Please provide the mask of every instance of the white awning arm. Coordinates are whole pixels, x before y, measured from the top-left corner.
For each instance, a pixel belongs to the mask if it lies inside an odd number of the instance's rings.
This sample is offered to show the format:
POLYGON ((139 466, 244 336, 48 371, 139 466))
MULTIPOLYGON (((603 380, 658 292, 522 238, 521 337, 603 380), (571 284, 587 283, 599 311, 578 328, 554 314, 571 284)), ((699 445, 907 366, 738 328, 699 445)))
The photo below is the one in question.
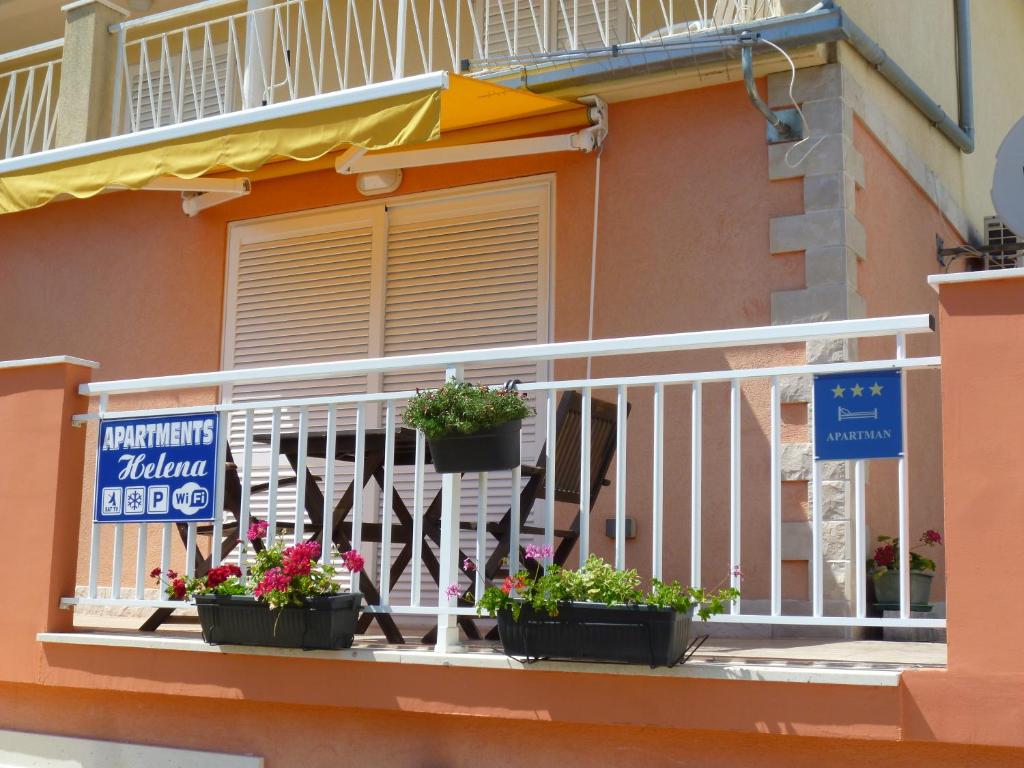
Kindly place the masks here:
POLYGON ((366 154, 363 150, 348 150, 336 160, 335 166, 338 173, 349 175, 445 164, 567 151, 592 152, 601 146, 608 133, 608 111, 606 103, 597 96, 586 96, 579 100, 590 105, 589 115, 593 125, 572 133, 443 147, 430 147, 377 154, 366 154))

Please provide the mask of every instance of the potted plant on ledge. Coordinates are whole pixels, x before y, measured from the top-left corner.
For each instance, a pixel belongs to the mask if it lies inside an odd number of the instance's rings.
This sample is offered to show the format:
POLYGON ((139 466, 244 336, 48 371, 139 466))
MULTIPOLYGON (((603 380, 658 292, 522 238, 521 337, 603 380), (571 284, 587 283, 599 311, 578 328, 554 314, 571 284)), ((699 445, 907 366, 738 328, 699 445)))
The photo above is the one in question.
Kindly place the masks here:
POLYGON ((440 473, 484 472, 511 469, 520 464, 520 433, 522 420, 535 413, 526 401, 526 395, 515 390, 516 381, 496 389, 452 379, 436 390, 419 390, 409 401, 403 416, 405 425, 423 432, 427 438, 434 467, 440 473))
MULTIPOLYGON (((191 599, 197 607, 203 638, 207 643, 251 645, 313 649, 337 649, 351 647, 363 598, 359 592, 341 593, 332 566, 318 562, 322 548, 318 541, 306 541, 286 548, 280 544, 260 549, 248 580, 243 581, 241 570, 233 564, 214 567, 203 577, 183 578, 173 571, 154 570, 151 575, 164 583, 168 597, 178 600, 191 599)), ((364 560, 358 552, 351 550, 341 555, 344 569, 353 573, 363 570, 364 560)), ((248 530, 248 539, 254 543, 267 533, 267 523, 258 520, 248 530)))
POLYGON ((728 603, 740 596, 734 587, 710 591, 652 579, 650 591, 644 593, 636 569, 620 571, 593 554, 578 571, 552 565, 542 572, 539 561, 550 555, 550 548, 530 546, 525 553, 533 568, 506 578, 502 585, 488 587, 478 604, 478 611, 497 617, 499 634, 506 654, 531 658, 559 658, 579 660, 648 663, 651 667, 676 665, 692 645, 690 637, 691 623, 694 612, 703 620, 724 612, 728 603))
MULTIPOLYGON (((876 601, 882 609, 898 610, 900 602, 900 539, 882 535, 878 537, 879 545, 872 558, 868 560, 868 572, 873 576, 876 601)), ((936 566, 934 561, 911 548, 909 552, 910 582, 910 600, 913 611, 931 611, 929 602, 931 586, 936 566)), ((922 534, 918 541, 918 547, 929 547, 941 545, 944 540, 939 532, 929 529, 922 534)))

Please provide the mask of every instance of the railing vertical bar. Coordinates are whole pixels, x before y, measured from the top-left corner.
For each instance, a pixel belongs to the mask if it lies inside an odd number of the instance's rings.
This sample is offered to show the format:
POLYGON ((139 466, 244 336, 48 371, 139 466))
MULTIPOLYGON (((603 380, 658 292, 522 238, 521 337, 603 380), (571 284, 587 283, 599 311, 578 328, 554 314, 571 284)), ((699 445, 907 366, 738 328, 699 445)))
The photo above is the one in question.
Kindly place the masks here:
POLYGON ((589 554, 590 511, 591 491, 591 426, 592 392, 590 388, 586 386, 583 390, 582 404, 580 453, 581 457, 580 478, 580 510, 579 539, 580 565, 584 564, 589 554))
POLYGON ((390 605, 390 575, 392 560, 391 544, 392 534, 394 467, 395 415, 394 400, 389 400, 386 405, 385 428, 385 448, 384 481, 381 515, 380 568, 380 576, 379 589, 381 606, 390 605))
POLYGON ((546 414, 545 489, 544 545, 552 548, 554 543, 555 492, 557 445, 557 394, 555 390, 549 390, 547 394, 546 414))
POLYGON ((248 547, 249 543, 246 537, 250 522, 252 475, 253 445, 254 409, 245 410, 243 446, 243 460, 239 522, 239 530, 238 565, 244 577, 247 571, 248 547))
MULTIPOLYGON (((822 489, 820 463, 817 459, 817 450, 815 446, 812 458, 811 496, 812 506, 812 531, 811 578, 812 613, 815 618, 823 615, 823 593, 822 532, 822 501, 821 497, 822 489)), ((814 423, 817 405, 812 393, 811 416, 811 434, 814 435, 814 423)))
POLYGON ((480 599, 485 589, 484 572, 484 564, 486 560, 486 533, 488 505, 488 475, 485 471, 478 474, 478 499, 477 508, 475 553, 474 590, 476 601, 480 599))
MULTIPOLYGON (((739 589, 741 577, 739 571, 742 562, 741 547, 741 472, 741 392, 739 380, 734 379, 731 383, 730 396, 730 536, 730 579, 732 587, 739 589)), ((730 606, 733 615, 741 613, 740 599, 735 599, 730 606)))
POLYGON ((854 461, 855 534, 855 564, 856 594, 856 614, 858 618, 866 618, 866 588, 867 584, 866 563, 866 527, 865 464, 863 459, 854 461))
MULTIPOLYGON (((99 501, 98 496, 100 492, 99 481, 99 458, 97 454, 94 471, 93 482, 93 523, 91 527, 90 555, 87 594, 90 599, 96 599, 98 592, 98 581, 99 563, 101 548, 101 533, 104 527, 95 522, 95 511, 99 501)), ((101 420, 105 416, 108 404, 108 395, 100 395, 98 402, 98 416, 101 420)), ((98 434, 98 442, 102 436, 98 434)), ((165 565, 161 570, 167 570, 165 565)))
POLYGON ((113 556, 112 567, 111 596, 114 599, 119 599, 121 590, 123 550, 124 542, 124 530, 125 524, 117 522, 114 526, 113 556))
POLYGON ((702 386, 700 382, 692 384, 691 395, 691 567, 690 582, 693 587, 699 587, 702 582, 702 564, 701 560, 702 540, 701 510, 702 492, 701 482, 702 478, 702 386))
MULTIPOLYGON (((520 543, 521 515, 521 466, 518 465, 511 470, 510 528, 509 547, 509 575, 518 572, 520 563, 520 543)), ((521 447, 521 432, 520 434, 520 449, 521 447)))
POLYGON ((304 537, 306 483, 307 476, 309 412, 307 406, 301 406, 299 410, 299 422, 297 456, 296 473, 296 495, 295 522, 293 543, 300 543, 304 537))
POLYGON ((652 577, 663 579, 663 490, 664 452, 664 384, 655 384, 653 396, 654 425, 652 473, 653 477, 652 504, 652 577))
POLYGON ((425 465, 425 434, 417 429, 415 443, 414 490, 411 572, 412 576, 411 591, 411 606, 418 607, 421 603, 422 561, 425 465))
POLYGON ((268 525, 267 542, 271 546, 275 543, 276 533, 278 497, 280 450, 281 420, 281 408, 275 408, 272 412, 270 450, 269 448, 270 461, 268 485, 268 506, 267 521, 268 525))
POLYGON ((147 544, 147 524, 141 522, 138 526, 138 533, 136 559, 135 598, 139 600, 144 599, 146 572, 147 544))
POLYGON ((781 528, 782 524, 781 479, 781 465, 780 461, 781 445, 781 407, 778 377, 772 377, 770 384, 770 429, 771 459, 770 463, 771 501, 771 611, 773 616, 781 616, 782 596, 781 572, 782 564, 781 528))
POLYGON ((186 575, 189 579, 195 576, 196 556, 197 523, 191 522, 187 524, 186 549, 186 575))
MULTIPOLYGON (((367 411, 365 403, 357 402, 355 406, 355 443, 354 484, 352 488, 352 527, 351 546, 357 552, 361 552, 362 542, 362 480, 366 471, 367 455, 367 411)), ((354 573, 352 580, 352 590, 358 589, 362 578, 362 573, 354 573)))
MULTIPOLYGON (((219 482, 215 483, 214 516, 211 543, 211 564, 214 568, 220 565, 222 556, 223 522, 224 512, 225 474, 228 443, 228 430, 229 416, 225 413, 221 413, 218 417, 218 443, 216 451, 216 471, 219 482)), ((244 530, 239 534, 244 535, 244 530)))
MULTIPOLYGON (((911 608, 910 585, 910 558, 909 495, 908 461, 909 455, 909 443, 907 429, 907 412, 908 408, 906 378, 906 372, 900 372, 900 390, 902 419, 903 449, 902 455, 898 460, 898 491, 899 495, 898 508, 898 524, 900 545, 899 550, 900 560, 899 564, 900 582, 900 619, 910 619, 911 608)), ((896 335, 896 359, 901 360, 907 358, 907 344, 905 335, 900 333, 896 335)))
MULTIPOLYGON (((461 475, 457 473, 444 473, 442 477, 442 498, 439 564, 437 630, 435 651, 439 653, 452 652, 458 646, 459 634, 456 616, 450 612, 455 605, 456 598, 448 596, 446 587, 458 581, 458 562, 461 502, 461 475)), ((465 371, 461 364, 446 366, 444 380, 462 380, 465 371)))
POLYGON ((333 543, 335 478, 336 439, 337 429, 337 408, 333 405, 327 405, 327 413, 324 478, 324 505, 321 538, 321 562, 328 566, 331 562, 331 552, 333 543))
POLYGON ((617 406, 616 415, 617 419, 616 442, 616 494, 615 517, 615 565, 617 569, 625 569, 626 565, 625 552, 626 534, 627 474, 628 465, 627 448, 627 387, 621 384, 617 389, 617 406))
POLYGON ((174 529, 172 523, 164 523, 162 526, 161 544, 160 567, 161 573, 165 573, 170 566, 172 538, 174 529))
POLYGON ((126 32, 125 28, 119 28, 117 35, 116 46, 117 50, 113 88, 110 136, 117 136, 121 134, 121 126, 122 90, 124 77, 127 73, 126 64, 126 32))

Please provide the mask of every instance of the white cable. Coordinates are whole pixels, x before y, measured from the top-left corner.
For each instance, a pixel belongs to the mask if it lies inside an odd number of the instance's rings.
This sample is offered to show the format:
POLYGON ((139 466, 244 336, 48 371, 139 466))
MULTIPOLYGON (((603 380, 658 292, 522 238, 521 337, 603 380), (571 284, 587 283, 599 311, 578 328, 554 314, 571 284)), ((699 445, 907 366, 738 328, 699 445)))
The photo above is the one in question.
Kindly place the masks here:
POLYGON ((819 136, 804 153, 796 163, 789 162, 792 152, 811 138, 810 128, 803 111, 795 99, 794 91, 796 70, 795 64, 789 55, 781 47, 770 40, 762 37, 761 40, 775 49, 784 56, 791 68, 791 74, 788 91, 791 102, 799 115, 805 133, 805 137, 791 146, 787 151, 784 157, 785 164, 792 169, 801 164, 810 154, 818 146, 825 140, 825 136, 819 136))
MULTIPOLYGON (((593 218, 592 247, 589 298, 588 325, 588 341, 593 340, 595 309, 596 265, 597 256, 599 212, 601 156, 603 149, 603 144, 597 151, 595 169, 595 184, 593 218)), ((588 356, 587 361, 586 378, 591 378, 592 358, 588 356)))

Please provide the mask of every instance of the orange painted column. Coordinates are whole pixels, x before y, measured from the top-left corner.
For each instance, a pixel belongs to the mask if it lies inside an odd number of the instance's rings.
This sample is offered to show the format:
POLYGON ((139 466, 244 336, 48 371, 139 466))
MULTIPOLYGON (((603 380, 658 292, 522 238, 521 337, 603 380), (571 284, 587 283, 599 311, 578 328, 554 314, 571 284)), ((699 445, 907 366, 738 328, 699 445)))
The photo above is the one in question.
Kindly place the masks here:
POLYGON ((4 640, 4 651, 0 656, 0 681, 36 682, 41 649, 35 635, 42 631, 69 631, 72 626, 72 612, 59 610, 59 598, 75 593, 86 429, 72 427, 72 415, 87 411, 87 399, 78 394, 79 384, 90 380, 93 365, 65 358, 50 358, 25 364, 0 364, 0 530, 3 534, 4 554, 0 561, 0 583, 3 587, 3 609, 0 613, 0 635, 4 640))
POLYGON ((930 279, 939 292, 942 369, 942 419, 948 647, 948 669, 943 672, 904 672, 904 738, 1024 748, 1024 613, 1018 604, 1024 591, 1024 574, 1019 555, 1024 536, 1024 382, 1024 268, 1004 271, 937 276, 930 279))

